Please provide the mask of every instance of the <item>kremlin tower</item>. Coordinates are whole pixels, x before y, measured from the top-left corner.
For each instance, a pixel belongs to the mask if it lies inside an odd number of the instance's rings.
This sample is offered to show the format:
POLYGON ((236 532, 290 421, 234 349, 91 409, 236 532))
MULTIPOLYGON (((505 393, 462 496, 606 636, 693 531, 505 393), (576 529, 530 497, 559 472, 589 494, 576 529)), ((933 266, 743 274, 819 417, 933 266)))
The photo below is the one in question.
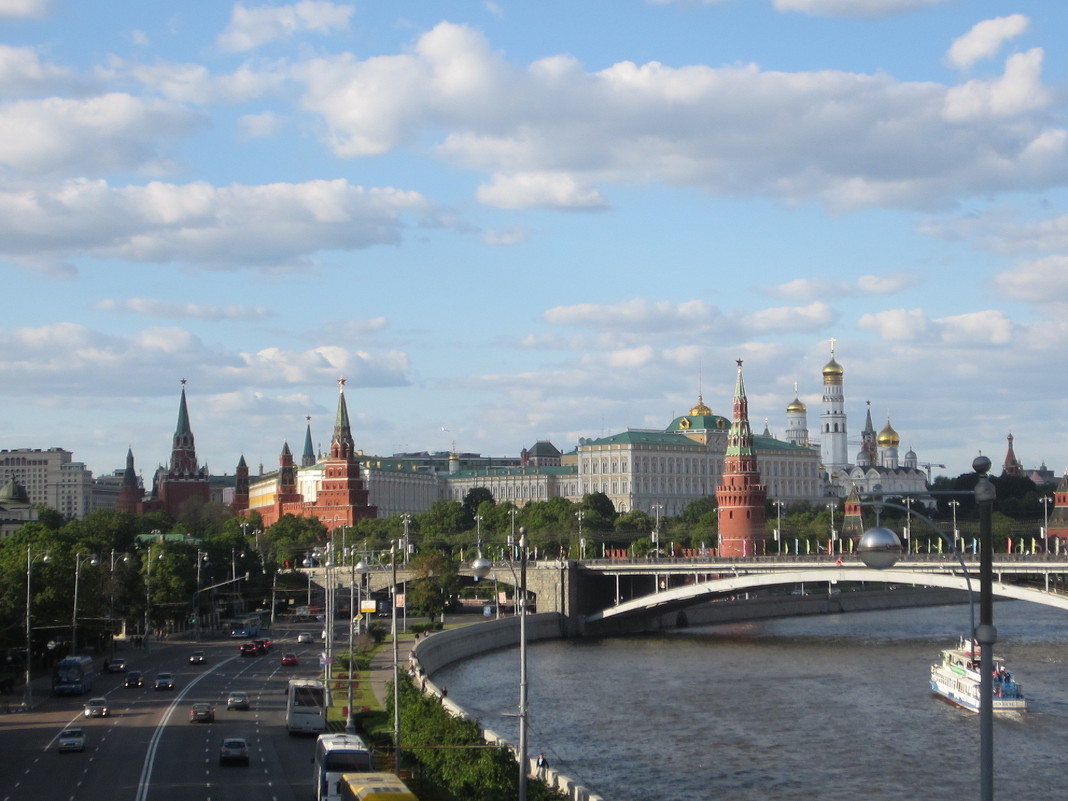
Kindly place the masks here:
POLYGON ((767 492, 766 486, 761 483, 748 416, 748 404, 742 377, 742 360, 739 359, 733 409, 733 418, 728 434, 721 484, 715 489, 719 510, 719 555, 725 557, 741 557, 763 554, 765 550, 765 504, 767 492))

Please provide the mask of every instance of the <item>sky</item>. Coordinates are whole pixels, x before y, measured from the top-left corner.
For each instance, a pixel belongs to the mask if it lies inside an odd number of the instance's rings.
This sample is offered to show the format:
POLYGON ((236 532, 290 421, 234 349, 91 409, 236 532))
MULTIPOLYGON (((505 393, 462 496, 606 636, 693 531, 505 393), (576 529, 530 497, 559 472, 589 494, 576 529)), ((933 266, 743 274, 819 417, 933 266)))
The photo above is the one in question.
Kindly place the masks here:
POLYGON ((0 449, 64 447, 99 476, 122 468, 129 448, 145 476, 169 458, 183 379, 199 459, 214 473, 232 473, 240 457, 273 470, 285 441, 299 454, 309 419, 316 448, 328 449, 342 376, 356 445, 367 454, 450 450, 514 457, 541 439, 569 452, 580 440, 635 428, 662 429, 702 398, 714 413, 730 416, 737 360, 742 359, 752 425, 782 437, 795 386, 817 436, 824 366, 833 352, 844 369, 845 407, 857 451, 867 408, 879 430, 888 421, 934 475, 966 473, 980 451, 1001 466, 1010 433, 1024 467, 1068 468, 1068 388, 1063 357, 1068 331, 1068 4, 1037 0, 618 0, 297 2, 0 0, 0 449))

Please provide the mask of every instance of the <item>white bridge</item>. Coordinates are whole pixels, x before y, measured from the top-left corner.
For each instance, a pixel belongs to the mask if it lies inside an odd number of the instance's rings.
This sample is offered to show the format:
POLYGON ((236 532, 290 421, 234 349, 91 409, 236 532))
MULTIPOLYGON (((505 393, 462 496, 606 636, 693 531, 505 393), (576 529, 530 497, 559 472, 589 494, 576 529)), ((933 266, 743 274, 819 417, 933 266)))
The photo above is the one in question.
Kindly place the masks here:
MULTIPOLYGON (((821 584, 831 587, 839 583, 870 583, 880 585, 912 585, 966 591, 969 586, 959 562, 948 556, 933 556, 929 559, 907 557, 887 571, 867 568, 855 555, 822 557, 781 560, 771 557, 736 560, 663 560, 652 562, 620 562, 596 561, 582 563, 583 570, 615 579, 615 604, 585 616, 587 624, 634 616, 651 616, 726 597, 735 596, 770 587, 821 584)), ((993 565, 993 592, 994 596, 1043 604, 1068 610, 1068 560, 1041 555, 996 555, 993 565)), ((978 557, 966 557, 966 564, 976 602, 979 590, 978 557)))

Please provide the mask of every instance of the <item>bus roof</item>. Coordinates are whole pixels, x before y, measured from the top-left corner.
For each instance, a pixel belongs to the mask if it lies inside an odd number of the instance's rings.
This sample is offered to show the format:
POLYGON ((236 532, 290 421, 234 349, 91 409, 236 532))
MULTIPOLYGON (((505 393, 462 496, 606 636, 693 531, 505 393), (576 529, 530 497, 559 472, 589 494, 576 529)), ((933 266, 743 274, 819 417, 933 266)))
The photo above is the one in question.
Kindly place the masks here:
POLYGON ((404 783, 392 773, 347 773, 342 775, 342 782, 347 786, 349 794, 342 797, 349 797, 363 801, 418 801, 418 799, 404 783))
POLYGON ((317 741, 317 745, 325 749, 340 749, 369 750, 367 745, 363 739, 356 735, 339 733, 326 733, 318 736, 317 741))

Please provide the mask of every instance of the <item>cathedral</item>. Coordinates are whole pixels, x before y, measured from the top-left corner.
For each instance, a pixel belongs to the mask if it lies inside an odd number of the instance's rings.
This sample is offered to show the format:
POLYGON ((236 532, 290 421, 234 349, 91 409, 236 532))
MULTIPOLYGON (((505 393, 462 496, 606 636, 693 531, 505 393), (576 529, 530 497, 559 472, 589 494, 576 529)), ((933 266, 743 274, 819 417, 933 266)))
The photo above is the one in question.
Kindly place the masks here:
MULTIPOLYGON (((821 476, 829 497, 846 498, 854 487, 863 495, 873 494, 922 496, 927 492, 929 476, 919 464, 917 454, 910 448, 903 457, 899 456, 900 437, 887 416, 886 425, 877 433, 872 420, 869 401, 864 428, 860 435, 859 448, 853 459, 849 460, 850 444, 844 392, 844 369, 835 357, 835 343, 832 339, 830 361, 822 368, 823 390, 818 446, 821 462, 821 476)), ((808 440, 807 409, 797 396, 795 386, 795 397, 786 410, 787 421, 786 440, 799 445, 814 445, 808 440)), ((934 507, 934 499, 927 495, 922 501, 925 506, 934 507)))

